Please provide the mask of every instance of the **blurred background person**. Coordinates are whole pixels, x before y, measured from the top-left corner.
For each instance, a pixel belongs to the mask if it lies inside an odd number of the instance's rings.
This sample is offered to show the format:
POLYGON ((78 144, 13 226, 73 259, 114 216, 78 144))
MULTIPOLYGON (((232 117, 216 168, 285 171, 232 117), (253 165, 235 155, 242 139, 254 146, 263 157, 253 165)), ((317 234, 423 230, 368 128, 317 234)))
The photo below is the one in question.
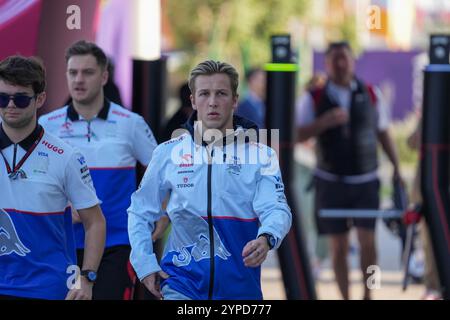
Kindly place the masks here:
POLYGON ((265 128, 265 119, 266 107, 264 101, 266 97, 266 72, 260 68, 252 68, 247 71, 245 75, 246 83, 247 81, 248 91, 243 100, 239 103, 236 114, 247 119, 252 121, 257 125, 259 129, 265 128))
POLYGON ((168 121, 165 126, 163 133, 163 137, 162 141, 166 141, 172 139, 172 133, 177 129, 182 128, 184 123, 188 120, 192 112, 192 107, 190 97, 191 93, 187 81, 180 86, 179 91, 179 101, 180 105, 178 110, 176 112, 168 121))
MULTIPOLYGON (((66 52, 67 71, 67 84, 72 100, 70 104, 40 117, 39 121, 44 128, 69 144, 78 148, 85 154, 87 164, 90 170, 97 194, 102 202, 101 206, 106 219, 106 238, 105 249, 98 272, 98 277, 93 289, 93 300, 109 299, 122 300, 132 299, 136 277, 129 262, 131 248, 129 242, 126 208, 129 206, 132 192, 136 189, 136 167, 137 161, 145 166, 149 163, 157 144, 152 132, 143 117, 124 108, 110 101, 104 93, 104 87, 108 80, 107 58, 103 50, 94 43, 81 40, 71 45, 66 52)), ((78 260, 78 264, 82 265, 85 248, 84 232, 79 223, 78 217, 74 214, 74 228, 78 260)))
MULTIPOLYGON (((384 151, 393 165, 393 179, 401 180, 397 156, 395 149, 388 131, 389 119, 381 95, 354 75, 354 59, 352 51, 348 43, 344 41, 331 43, 326 51, 325 60, 328 80, 324 87, 305 94, 299 104, 298 141, 303 142, 313 137, 317 138, 316 149, 317 165, 314 173, 315 179, 315 210, 317 227, 319 234, 329 236, 329 245, 335 277, 343 299, 349 299, 348 261, 349 243, 349 230, 355 226, 360 247, 360 266, 365 284, 369 278, 368 267, 376 264, 375 230, 376 218, 322 218, 319 214, 322 209, 378 209, 380 183, 378 178, 377 141, 381 143, 384 151)), ((365 285, 363 299, 371 299, 370 289, 365 285)))

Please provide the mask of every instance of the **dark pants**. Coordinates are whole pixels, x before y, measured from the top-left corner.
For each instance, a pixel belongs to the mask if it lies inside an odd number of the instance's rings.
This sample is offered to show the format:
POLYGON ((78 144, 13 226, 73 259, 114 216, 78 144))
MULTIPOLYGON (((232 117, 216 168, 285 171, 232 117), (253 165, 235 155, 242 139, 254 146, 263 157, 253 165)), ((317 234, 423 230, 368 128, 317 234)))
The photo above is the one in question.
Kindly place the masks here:
POLYGON ((378 179, 370 182, 359 184, 351 184, 339 182, 331 182, 315 177, 315 214, 317 229, 320 234, 334 234, 347 233, 352 226, 373 230, 375 229, 376 218, 324 218, 318 216, 321 209, 379 209, 379 192, 380 184, 378 179))
MULTIPOLYGON (((93 288, 93 300, 132 300, 134 293, 134 287, 136 280, 136 276, 129 259, 131 247, 127 245, 122 245, 110 247, 105 249, 97 274, 97 279, 93 288)), ((77 259, 79 267, 81 268, 83 260, 84 250, 77 250, 77 259)))

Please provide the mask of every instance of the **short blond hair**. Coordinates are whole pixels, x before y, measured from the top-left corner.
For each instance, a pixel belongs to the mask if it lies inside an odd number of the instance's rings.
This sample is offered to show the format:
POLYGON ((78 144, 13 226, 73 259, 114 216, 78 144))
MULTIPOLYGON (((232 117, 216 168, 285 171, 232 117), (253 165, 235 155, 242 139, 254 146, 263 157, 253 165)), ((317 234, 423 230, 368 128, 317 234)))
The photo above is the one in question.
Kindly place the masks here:
POLYGON ((218 61, 211 60, 207 60, 198 64, 190 73, 188 81, 188 84, 192 94, 195 94, 195 81, 198 76, 203 75, 211 75, 220 73, 225 74, 229 77, 233 96, 237 96, 237 91, 239 83, 239 75, 235 68, 231 65, 227 63, 218 61))

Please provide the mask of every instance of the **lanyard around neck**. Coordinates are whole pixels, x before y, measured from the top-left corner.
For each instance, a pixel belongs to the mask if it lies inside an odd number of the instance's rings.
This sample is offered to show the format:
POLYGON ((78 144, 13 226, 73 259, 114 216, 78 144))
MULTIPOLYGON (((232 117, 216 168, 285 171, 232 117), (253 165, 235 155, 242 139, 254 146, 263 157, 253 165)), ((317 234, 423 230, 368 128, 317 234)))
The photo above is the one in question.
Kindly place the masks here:
POLYGON ((15 167, 12 169, 3 153, 0 150, 0 153, 5 163, 5 164, 9 177, 13 179, 13 180, 16 179, 21 172, 24 174, 23 170, 21 170, 21 168, 25 162, 29 157, 37 146, 42 138, 44 133, 44 130, 42 129, 39 135, 30 148, 28 149, 26 153, 15 167))

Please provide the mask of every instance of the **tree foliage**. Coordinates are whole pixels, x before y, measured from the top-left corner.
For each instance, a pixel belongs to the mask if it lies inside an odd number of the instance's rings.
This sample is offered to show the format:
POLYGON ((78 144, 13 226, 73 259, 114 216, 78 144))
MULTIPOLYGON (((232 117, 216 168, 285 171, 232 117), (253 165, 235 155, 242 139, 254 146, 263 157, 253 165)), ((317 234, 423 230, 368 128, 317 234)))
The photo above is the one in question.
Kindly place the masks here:
POLYGON ((270 35, 278 33, 288 33, 288 24, 293 19, 301 19, 305 14, 309 0, 183 0, 167 0, 165 8, 167 17, 169 21, 176 48, 185 52, 188 57, 186 64, 191 66, 199 61, 209 58, 229 61, 239 68, 243 68, 253 65, 259 65, 269 61, 270 57, 270 35))

